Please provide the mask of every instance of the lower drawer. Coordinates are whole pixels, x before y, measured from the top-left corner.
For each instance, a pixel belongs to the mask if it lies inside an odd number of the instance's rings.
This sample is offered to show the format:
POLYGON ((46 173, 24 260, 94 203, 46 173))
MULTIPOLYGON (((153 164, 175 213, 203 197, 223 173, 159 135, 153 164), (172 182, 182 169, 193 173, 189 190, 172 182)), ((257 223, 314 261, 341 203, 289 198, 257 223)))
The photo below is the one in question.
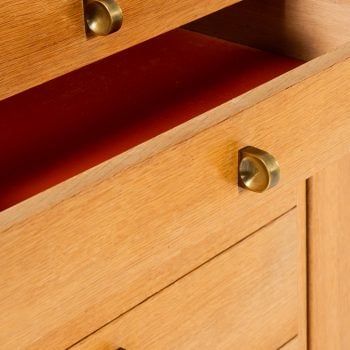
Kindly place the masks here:
POLYGON ((73 350, 114 350, 120 347, 134 350, 159 349, 213 349, 270 350, 279 348, 298 334, 298 236, 296 208, 282 217, 208 262, 131 311, 125 314, 76 345, 73 350))

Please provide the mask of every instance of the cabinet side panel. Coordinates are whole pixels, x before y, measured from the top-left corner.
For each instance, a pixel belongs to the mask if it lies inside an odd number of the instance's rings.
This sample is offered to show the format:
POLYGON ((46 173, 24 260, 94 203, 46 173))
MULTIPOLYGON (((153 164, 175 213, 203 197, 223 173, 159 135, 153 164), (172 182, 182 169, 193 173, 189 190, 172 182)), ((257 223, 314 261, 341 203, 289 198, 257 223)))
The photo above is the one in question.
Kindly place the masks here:
POLYGON ((313 176, 309 182, 309 282, 309 322, 310 350, 341 350, 350 348, 350 333, 348 329, 350 322, 350 233, 350 154, 313 176))

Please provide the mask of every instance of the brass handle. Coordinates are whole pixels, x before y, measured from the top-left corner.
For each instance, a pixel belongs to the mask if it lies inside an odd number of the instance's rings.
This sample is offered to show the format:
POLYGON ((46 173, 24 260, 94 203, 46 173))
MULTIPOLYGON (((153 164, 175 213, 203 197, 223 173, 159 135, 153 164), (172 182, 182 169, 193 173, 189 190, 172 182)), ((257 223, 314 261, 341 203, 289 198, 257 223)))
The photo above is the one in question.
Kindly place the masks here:
POLYGON ((86 23, 90 31, 91 31, 97 35, 107 35, 116 31, 120 29, 123 20, 123 16, 121 8, 115 0, 88 0, 85 7, 85 17, 86 23))
POLYGON ((254 192, 263 192, 275 186, 279 182, 280 176, 280 167, 276 159, 270 154, 260 149, 249 146, 239 150, 239 186, 254 192))

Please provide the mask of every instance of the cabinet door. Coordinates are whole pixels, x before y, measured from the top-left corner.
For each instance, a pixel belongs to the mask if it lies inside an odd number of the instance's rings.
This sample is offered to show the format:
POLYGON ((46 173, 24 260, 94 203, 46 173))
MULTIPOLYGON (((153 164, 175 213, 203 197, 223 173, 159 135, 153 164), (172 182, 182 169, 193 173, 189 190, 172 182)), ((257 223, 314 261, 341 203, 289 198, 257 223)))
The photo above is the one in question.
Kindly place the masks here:
POLYGON ((309 307, 310 350, 341 350, 350 349, 350 334, 349 330, 350 320, 350 155, 331 165, 310 179, 309 184, 309 307))

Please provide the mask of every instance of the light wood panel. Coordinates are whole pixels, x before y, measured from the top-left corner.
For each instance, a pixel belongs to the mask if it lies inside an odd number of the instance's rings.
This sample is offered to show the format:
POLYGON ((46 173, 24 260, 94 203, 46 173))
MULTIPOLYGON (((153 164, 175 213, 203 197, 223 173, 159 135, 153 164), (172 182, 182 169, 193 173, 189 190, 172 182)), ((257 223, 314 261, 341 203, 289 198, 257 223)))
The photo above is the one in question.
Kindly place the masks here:
POLYGON ((309 184, 309 282, 309 294, 310 350, 342 350, 350 348, 350 335, 349 331, 350 317, 350 254, 350 209, 349 205, 350 199, 350 155, 347 156, 330 165, 310 179, 309 184))
POLYGON ((265 350, 276 349, 278 345, 291 338, 297 331, 298 287, 298 247, 297 216, 294 210, 209 262, 163 291, 95 333, 72 349, 77 350, 114 350, 120 346, 127 349, 220 349, 265 350))
POLYGON ((290 0, 269 0, 265 1, 255 0, 246 0, 242 2, 189 25, 188 28, 251 46, 283 53, 284 54, 306 60, 311 59, 330 51, 350 41, 350 29, 349 25, 350 11, 350 1, 290 0))
POLYGON ((124 13, 123 25, 119 32, 110 35, 106 37, 97 37, 86 39, 83 9, 83 0, 72 1, 68 0, 51 1, 39 0, 19 0, 15 2, 8 0, 3 0, 0 9, 0 40, 1 44, 0 59, 0 100, 14 94, 107 56, 167 31, 173 29, 200 17, 237 2, 237 0, 225 0, 215 1, 207 0, 199 2, 194 0, 117 0, 124 13))
MULTIPOLYGON (((284 150, 287 157, 288 149, 277 135, 296 123, 302 128, 294 127, 299 132, 293 136, 299 135, 296 141, 305 152, 299 154, 293 150, 294 138, 284 132, 283 136, 294 154, 294 161, 298 159, 297 164, 307 164, 305 168, 300 166, 296 171, 300 174, 306 173, 313 174, 307 169, 309 165, 319 168, 321 163, 313 159, 314 153, 307 145, 306 138, 313 137, 315 150, 326 150, 317 155, 328 161, 334 156, 317 137, 319 120, 324 120, 324 126, 330 119, 330 124, 335 123, 336 129, 323 128, 322 133, 326 136, 329 132, 330 138, 329 147, 337 147, 337 152, 346 149, 348 141, 346 131, 347 119, 343 118, 348 112, 347 104, 348 90, 349 60, 342 62, 350 56, 350 43, 333 52, 311 61, 300 67, 211 110, 120 155, 33 198, 0 213, 0 230, 4 230, 11 226, 55 205, 62 201, 96 185, 130 167, 176 145, 235 115, 235 118, 225 124, 226 132, 224 128, 218 128, 209 142, 207 132, 193 140, 194 144, 192 153, 196 154, 203 147, 210 152, 217 147, 231 147, 236 141, 241 145, 258 143, 267 149, 275 148, 284 150), (245 132, 248 128, 246 121, 251 119, 252 131, 246 139, 245 132), (265 135, 260 133, 261 121, 268 132, 266 142, 264 140, 265 135), (288 99, 288 109, 284 110, 284 101, 288 99), (336 124, 345 122, 343 130, 336 124), (343 131, 342 138, 338 139, 336 134, 343 131), (320 90, 320 94, 313 87, 313 83, 320 90), (323 111, 323 106, 328 104, 328 110, 323 111), (308 106, 304 113, 304 104, 308 106)), ((189 142, 182 146, 186 149, 189 142)))
POLYGON ((298 218, 297 222, 298 226, 299 248, 299 263, 298 295, 299 301, 298 336, 283 347, 282 350, 291 350, 295 349, 300 350, 307 350, 307 331, 308 327, 307 318, 307 245, 307 194, 306 181, 301 181, 298 185, 297 210, 298 218))
POLYGON ((221 154, 214 152, 208 157, 206 166, 198 156, 193 160, 193 154, 179 154, 175 159, 168 153, 146 165, 135 168, 116 179, 111 179, 107 189, 104 183, 83 196, 79 196, 33 218, 29 221, 0 233, 0 279, 2 283, 0 290, 0 337, 3 350, 23 347, 27 349, 61 349, 80 339, 196 267, 292 207, 296 202, 295 186, 285 186, 260 196, 246 191, 239 191, 217 168, 217 162, 227 161, 226 176, 232 177, 231 158, 223 159, 221 154))

